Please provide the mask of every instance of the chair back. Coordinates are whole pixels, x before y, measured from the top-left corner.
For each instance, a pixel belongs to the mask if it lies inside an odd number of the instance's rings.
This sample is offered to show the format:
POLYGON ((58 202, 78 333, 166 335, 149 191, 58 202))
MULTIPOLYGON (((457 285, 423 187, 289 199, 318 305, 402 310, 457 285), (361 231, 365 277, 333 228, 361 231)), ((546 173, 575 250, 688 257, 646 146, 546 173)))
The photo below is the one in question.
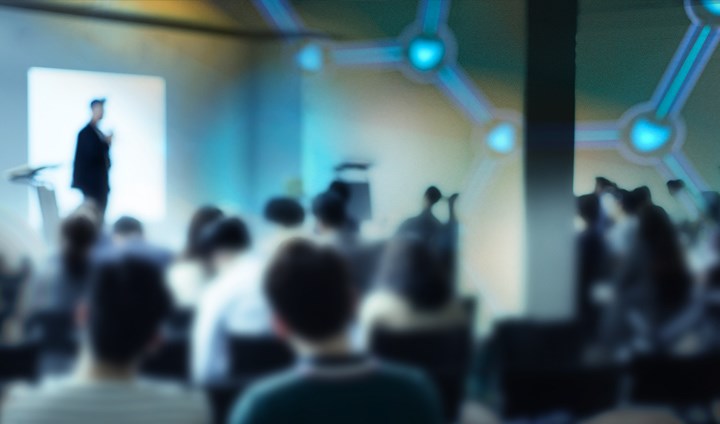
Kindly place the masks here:
POLYGON ((634 359, 630 366, 630 401, 639 404, 657 404, 681 406, 691 406, 710 402, 720 397, 720 355, 716 352, 708 354, 690 357, 670 357, 663 355, 640 356, 634 359))
POLYGON ((189 382, 190 378, 190 366, 189 339, 185 338, 179 338, 165 340, 156 351, 150 353, 144 360, 140 368, 143 375, 154 378, 173 380, 180 382, 189 382))
POLYGON ((39 375, 39 348, 37 343, 27 342, 29 343, 0 345, 0 386, 15 381, 35 381, 39 375))
POLYGON ((469 368, 469 364, 472 351, 472 336, 470 326, 466 324, 447 328, 413 330, 409 331, 380 328, 374 330, 371 337, 371 349, 372 353, 383 359, 415 367, 425 372, 435 385, 441 397, 446 417, 454 421, 458 415, 460 405, 464 397, 465 378, 469 368))
POLYGON ((230 366, 232 378, 250 378, 273 373, 288 368, 293 364, 295 357, 293 352, 288 344, 284 341, 272 336, 245 336, 235 335, 230 338, 230 366))
POLYGON ((40 349, 45 353, 50 352, 57 354, 62 354, 73 355, 77 352, 78 344, 78 340, 73 313, 66 311, 39 311, 31 315, 25 324, 25 333, 28 339, 39 344, 40 349))

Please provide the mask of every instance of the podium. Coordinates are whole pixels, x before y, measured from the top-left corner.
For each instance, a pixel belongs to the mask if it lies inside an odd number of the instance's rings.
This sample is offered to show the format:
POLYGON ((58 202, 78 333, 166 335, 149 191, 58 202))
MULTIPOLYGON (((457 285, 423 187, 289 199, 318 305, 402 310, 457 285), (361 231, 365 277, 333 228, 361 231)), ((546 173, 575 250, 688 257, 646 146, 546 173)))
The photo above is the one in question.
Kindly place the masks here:
POLYGON ((371 164, 364 162, 345 162, 338 165, 334 168, 335 174, 335 180, 347 184, 350 190, 349 202, 347 208, 348 212, 358 223, 372 219, 372 212, 368 174, 371 164))
POLYGON ((36 191, 41 213, 42 221, 42 232, 46 241, 52 245, 56 244, 60 222, 59 210, 56 195, 53 185, 41 178, 44 171, 59 168, 57 164, 34 167, 27 165, 20 166, 6 171, 7 179, 13 183, 29 186, 36 191))

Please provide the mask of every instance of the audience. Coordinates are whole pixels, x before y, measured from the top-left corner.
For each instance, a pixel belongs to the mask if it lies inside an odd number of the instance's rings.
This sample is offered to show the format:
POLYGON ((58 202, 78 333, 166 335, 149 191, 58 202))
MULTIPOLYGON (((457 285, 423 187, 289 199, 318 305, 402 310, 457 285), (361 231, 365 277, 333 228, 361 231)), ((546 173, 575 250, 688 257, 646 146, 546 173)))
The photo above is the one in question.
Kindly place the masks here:
POLYGON ((432 246, 442 230, 443 224, 437 219, 433 213, 433 207, 442 199, 442 195, 439 189, 435 186, 431 186, 426 189, 423 197, 422 212, 418 215, 408 219, 401 224, 398 231, 399 235, 411 236, 419 239, 427 246, 432 246))
POLYGON ((192 372, 194 380, 198 383, 209 383, 227 378, 230 369, 229 352, 229 339, 234 334, 267 334, 271 332, 270 311, 262 294, 260 265, 249 253, 251 238, 247 226, 239 217, 229 217, 218 220, 206 228, 201 237, 202 253, 207 256, 214 276, 209 283, 199 303, 194 324, 192 339, 192 372))
POLYGON ((207 226, 220 219, 225 215, 219 208, 212 206, 203 206, 196 211, 191 220, 188 230, 185 249, 180 259, 168 269, 168 283, 178 308, 193 310, 207 285, 209 270, 209 266, 206 262, 200 244, 200 236, 207 226))
POLYGON ((576 243, 576 249, 578 257, 576 298, 576 309, 579 320, 588 338, 593 337, 598 326, 600 313, 594 301, 594 289, 597 283, 602 282, 608 275, 608 250, 605 239, 600 227, 601 210, 599 197, 591 195, 583 195, 578 198, 578 214, 582 221, 581 231, 578 235, 576 243))
POLYGON ((265 291, 273 310, 277 332, 289 341, 302 359, 298 367, 253 386, 238 402, 229 422, 233 424, 277 423, 316 424, 371 423, 380 424, 413 423, 442 423, 441 406, 429 382, 415 371, 377 362, 364 355, 355 353, 351 350, 347 332, 353 318, 355 294, 341 257, 330 248, 317 246, 307 241, 295 240, 282 247, 266 272, 265 291))
POLYGON ((367 338, 375 327, 384 327, 396 330, 409 330, 461 325, 467 322, 469 317, 460 300, 453 297, 453 288, 441 272, 438 261, 424 243, 417 239, 397 237, 387 248, 382 260, 376 288, 364 299, 360 313, 360 322, 367 338))
MULTIPOLYGON (((367 243, 348 210, 351 192, 347 183, 336 181, 312 200, 311 211, 315 219, 315 242, 304 240, 305 208, 292 197, 274 197, 267 202, 251 243, 251 231, 241 218, 227 217, 215 206, 200 207, 191 220, 184 250, 173 264, 171 251, 147 243, 142 222, 128 215, 116 220, 105 242, 93 205, 85 205, 62 221, 58 253, 22 287, 18 309, 19 322, 42 310, 77 318, 84 337, 79 360, 71 377, 48 379, 36 387, 15 386, 8 393, 0 415, 7 423, 81 422, 208 422, 209 414, 203 397, 193 391, 171 385, 142 381, 137 372, 145 354, 159 346, 170 312, 190 312, 185 323, 174 335, 190 339, 190 365, 193 383, 216 388, 232 382, 230 345, 234 336, 266 337, 275 335, 289 342, 299 359, 297 366, 252 386, 237 401, 229 422, 236 424, 288 422, 301 423, 442 423, 442 409, 431 384, 415 371, 378 362, 361 352, 375 330, 383 328, 402 333, 425 329, 451 328, 468 323, 468 311, 456 294, 455 283, 459 222, 456 213, 457 193, 448 197, 449 220, 443 224, 432 211, 443 197, 434 185, 425 190, 421 214, 404 221, 391 240, 374 245, 367 243)), ((674 223, 645 186, 627 190, 603 177, 597 177, 594 193, 578 197, 576 316, 590 360, 625 362, 639 355, 715 352, 720 348, 720 193, 703 192, 704 207, 674 223)), ((668 190, 683 205, 688 201, 682 180, 668 181, 668 190)))
POLYGON ((320 242, 338 250, 348 264, 352 281, 358 293, 363 294, 369 290, 376 267, 378 254, 376 246, 366 245, 353 230, 349 229, 347 223, 348 217, 345 202, 341 196, 332 191, 328 191, 319 195, 313 200, 312 211, 316 221, 315 232, 320 242))
POLYGON ((160 268, 165 269, 170 265, 173 259, 173 255, 169 250, 161 248, 147 242, 145 235, 143 224, 136 218, 129 216, 123 216, 114 223, 112 229, 112 244, 117 249, 126 250, 130 250, 141 254, 154 261, 160 268))
POLYGON ((303 225, 305 221, 305 212, 301 204, 293 198, 287 197, 276 197, 269 200, 265 206, 263 214, 268 227, 263 241, 259 249, 259 254, 264 257, 270 257, 282 243, 289 239, 303 235, 303 225))
POLYGON ((49 311, 61 313, 72 314, 79 300, 85 292, 89 272, 91 268, 93 249, 99 237, 99 231, 96 223, 88 214, 76 212, 62 222, 60 230, 60 248, 59 253, 50 259, 46 265, 35 278, 31 279, 22 296, 19 315, 26 318, 38 311, 49 311))
POLYGON ((37 387, 18 386, 11 389, 6 398, 2 412, 2 422, 7 424, 104 423, 202 424, 208 422, 209 413, 202 395, 178 386, 140 380, 137 368, 144 355, 158 343, 160 324, 170 310, 171 299, 164 285, 161 271, 151 262, 136 255, 126 254, 105 258, 89 280, 91 285, 86 302, 79 310, 80 323, 86 336, 81 357, 73 375, 55 380, 44 381, 37 387))

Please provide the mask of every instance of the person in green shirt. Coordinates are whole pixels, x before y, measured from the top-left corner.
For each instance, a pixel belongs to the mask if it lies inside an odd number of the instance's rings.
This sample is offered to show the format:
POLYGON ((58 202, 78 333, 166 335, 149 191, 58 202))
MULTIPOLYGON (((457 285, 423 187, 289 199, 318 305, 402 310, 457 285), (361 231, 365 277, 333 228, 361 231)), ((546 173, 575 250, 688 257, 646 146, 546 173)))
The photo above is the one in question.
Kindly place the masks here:
POLYGON ((320 247, 308 241, 297 239, 283 245, 267 269, 264 285, 265 293, 273 310, 276 331, 292 345, 299 358, 297 366, 290 370, 264 380, 250 388, 235 405, 229 420, 229 424, 269 424, 282 423, 305 424, 439 424, 443 422, 442 407, 431 383, 417 370, 383 363, 366 355, 354 353, 348 340, 348 329, 354 317, 355 295, 343 261, 338 253, 327 247, 320 247))

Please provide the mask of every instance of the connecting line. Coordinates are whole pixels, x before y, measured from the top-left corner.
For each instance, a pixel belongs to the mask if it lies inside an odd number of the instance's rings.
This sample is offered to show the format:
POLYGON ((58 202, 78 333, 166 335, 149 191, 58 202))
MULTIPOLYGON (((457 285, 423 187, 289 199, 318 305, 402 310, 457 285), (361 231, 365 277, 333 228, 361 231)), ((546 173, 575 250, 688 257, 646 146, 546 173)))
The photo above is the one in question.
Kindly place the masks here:
POLYGON ((683 153, 678 151, 665 155, 662 160, 662 165, 666 166, 674 176, 686 182, 686 186, 690 192, 694 201, 699 208, 704 204, 702 192, 708 190, 707 184, 697 173, 689 163, 683 153))
POLYGON ((301 31, 305 26, 300 18, 295 12, 287 0, 253 0, 256 7, 264 17, 266 21, 270 23, 279 30, 290 31, 301 31))
POLYGON ((708 25, 701 25, 691 24, 671 62, 665 72, 662 79, 653 96, 652 102, 656 107, 656 118, 664 119, 669 116, 675 118, 682 108, 720 40, 720 32, 708 25))
POLYGON ((575 143, 577 147, 589 150, 601 150, 616 149, 620 142, 621 135, 616 122, 599 122, 591 122, 577 123, 575 131, 575 143))
POLYGON ((464 185, 463 195, 461 198, 464 205, 472 205, 479 201, 487 188, 493 175, 498 167, 500 160, 494 159, 486 155, 476 160, 472 167, 472 173, 464 185))
POLYGON ((422 24, 422 33, 427 34, 437 34, 442 24, 443 24, 447 21, 451 0, 422 0, 419 2, 418 13, 419 22, 422 24))
POLYGON ((478 89, 470 78, 466 75, 462 69, 455 65, 449 65, 444 67, 437 72, 437 84, 446 95, 474 122, 478 124, 484 124, 488 122, 493 118, 494 112, 494 108, 482 92, 478 89))
POLYGON ((357 43, 337 44, 333 46, 329 53, 333 63, 339 66, 356 67, 384 67, 397 65, 404 62, 404 48, 399 42, 394 41, 363 43, 357 43))

